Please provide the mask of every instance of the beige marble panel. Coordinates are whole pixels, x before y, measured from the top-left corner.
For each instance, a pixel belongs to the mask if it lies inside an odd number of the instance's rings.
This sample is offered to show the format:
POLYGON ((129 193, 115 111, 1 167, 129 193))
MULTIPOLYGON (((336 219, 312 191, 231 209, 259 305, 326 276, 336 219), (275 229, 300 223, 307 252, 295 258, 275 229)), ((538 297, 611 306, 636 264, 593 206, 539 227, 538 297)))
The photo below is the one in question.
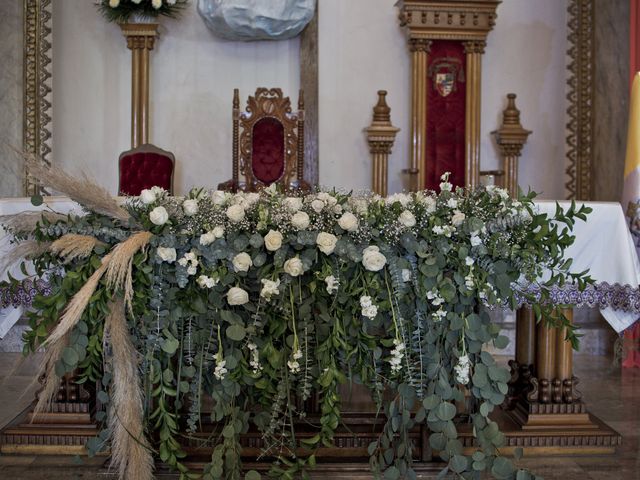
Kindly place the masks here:
POLYGON ((13 196, 19 196, 22 191, 22 175, 17 158, 6 146, 10 145, 21 149, 22 143, 22 97, 23 93, 22 84, 23 50, 22 52, 23 18, 23 0, 5 0, 0 2, 0 45, 0 110, 0 197, 13 196))
POLYGON ((594 200, 613 201, 620 201, 622 190, 629 102, 629 0, 595 0, 595 49, 594 140, 593 172, 592 176, 594 200))

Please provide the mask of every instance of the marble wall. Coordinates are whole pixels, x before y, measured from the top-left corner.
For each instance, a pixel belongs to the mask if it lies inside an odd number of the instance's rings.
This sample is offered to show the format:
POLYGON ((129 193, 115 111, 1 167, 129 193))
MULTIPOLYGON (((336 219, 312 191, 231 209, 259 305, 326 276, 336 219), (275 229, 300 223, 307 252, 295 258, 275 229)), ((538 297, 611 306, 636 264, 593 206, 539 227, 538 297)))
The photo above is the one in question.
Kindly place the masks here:
POLYGON ((628 0, 595 0, 595 41, 594 124, 592 180, 594 200, 620 201, 622 193, 629 105, 629 25, 630 5, 628 0))
POLYGON ((23 175, 17 158, 7 146, 22 147, 23 104, 22 73, 23 63, 22 54, 23 16, 21 0, 1 1, 0 4, 0 50, 0 104, 0 197, 19 196, 22 191, 22 183, 23 175))

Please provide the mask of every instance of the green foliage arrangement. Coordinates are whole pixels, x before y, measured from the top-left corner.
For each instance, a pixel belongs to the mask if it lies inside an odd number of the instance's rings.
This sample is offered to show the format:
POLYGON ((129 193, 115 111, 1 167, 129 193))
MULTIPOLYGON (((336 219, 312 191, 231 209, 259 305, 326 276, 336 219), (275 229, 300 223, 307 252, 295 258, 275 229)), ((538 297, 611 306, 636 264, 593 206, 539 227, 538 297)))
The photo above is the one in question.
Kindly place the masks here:
MULTIPOLYGON (((482 347, 488 343, 503 349, 508 343, 486 311, 486 307, 516 306, 531 284, 539 286, 541 298, 535 306, 539 319, 560 326, 571 326, 547 302, 550 287, 567 282, 588 282, 584 274, 571 274, 563 251, 574 241, 569 231, 576 219, 584 219, 589 209, 557 210, 554 220, 536 212, 533 193, 512 201, 504 190, 491 187, 469 191, 453 188, 444 175, 440 193, 397 194, 386 198, 326 192, 290 198, 270 188, 259 194, 194 190, 185 198, 173 197, 157 187, 127 201, 128 223, 90 212, 86 216, 40 222, 30 236, 43 244, 76 235, 97 240, 88 254, 69 259, 50 251, 33 258, 38 274, 51 278, 53 294, 36 299, 24 351, 33 351, 46 341, 69 302, 115 250, 136 231, 152 232, 148 245, 132 255, 129 281, 116 288, 106 278, 101 279, 54 368, 57 376, 78 370, 80 381, 95 384, 103 406, 112 400, 113 372, 105 368, 111 348, 104 326, 113 297, 129 298, 126 318, 144 397, 144 424, 152 451, 186 478, 241 479, 242 473, 240 436, 251 428, 259 431, 264 442, 263 457, 276 459, 269 476, 291 480, 313 468, 317 449, 331 445, 341 422, 340 385, 350 382, 365 385, 387 421, 378 439, 368 446, 373 474, 386 480, 417 478, 412 466, 410 430, 421 423, 428 427, 430 445, 448 465, 445 470, 465 479, 478 479, 486 470, 499 480, 535 478, 498 454, 505 438, 489 414, 504 401, 510 375, 482 347), (211 419, 221 425, 206 442, 213 450, 211 461, 200 476, 184 466, 183 436, 200 430, 202 397, 213 398, 211 419), (321 417, 314 436, 298 438, 295 425, 307 413, 299 406, 314 394, 320 402, 321 417), (478 450, 465 456, 459 434, 460 421, 471 423, 478 450), (465 402, 465 391, 470 399, 464 419, 457 416, 456 402, 465 402)), ((104 448, 110 435, 107 431, 88 444, 91 453, 104 448)), ((244 478, 254 480, 261 476, 252 470, 244 478)), ((575 341, 575 333, 570 327, 567 336, 575 341)))
POLYGON ((159 16, 163 16, 171 18, 177 18, 188 4, 188 0, 100 0, 97 6, 99 11, 108 22, 119 23, 127 23, 132 17, 137 16, 150 19, 151 20, 159 16))

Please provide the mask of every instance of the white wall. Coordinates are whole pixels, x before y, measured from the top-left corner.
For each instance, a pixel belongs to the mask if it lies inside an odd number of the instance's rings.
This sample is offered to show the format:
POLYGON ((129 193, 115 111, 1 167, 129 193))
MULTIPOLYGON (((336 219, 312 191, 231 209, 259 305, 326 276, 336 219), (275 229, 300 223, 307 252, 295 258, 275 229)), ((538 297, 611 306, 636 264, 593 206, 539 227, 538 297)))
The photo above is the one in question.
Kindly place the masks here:
MULTIPOLYGON (((195 1, 180 21, 163 20, 162 36, 152 54, 151 115, 151 141, 177 154, 176 190, 179 194, 194 185, 212 186, 231 177, 231 91, 238 86, 244 98, 258 86, 280 86, 295 99, 299 85, 299 41, 240 43, 219 41, 206 28, 195 11, 195 1)), ((320 183, 353 190, 370 187, 370 158, 363 130, 370 123, 378 89, 387 89, 393 124, 401 128, 390 159, 389 192, 403 190, 402 169, 408 167, 410 124, 410 59, 404 34, 399 27, 394 0, 319 0, 320 183)), ((498 127, 507 92, 516 92, 524 126, 534 132, 524 150, 520 170, 520 182, 542 192, 544 198, 564 197, 566 2, 562 0, 506 0, 499 6, 497 25, 490 35, 483 62, 482 169, 496 168, 499 160, 489 132, 498 127)), ((84 169, 112 191, 117 189, 117 156, 130 145, 130 55, 118 26, 104 23, 91 2, 84 0, 54 1, 54 161, 72 170, 84 169)))

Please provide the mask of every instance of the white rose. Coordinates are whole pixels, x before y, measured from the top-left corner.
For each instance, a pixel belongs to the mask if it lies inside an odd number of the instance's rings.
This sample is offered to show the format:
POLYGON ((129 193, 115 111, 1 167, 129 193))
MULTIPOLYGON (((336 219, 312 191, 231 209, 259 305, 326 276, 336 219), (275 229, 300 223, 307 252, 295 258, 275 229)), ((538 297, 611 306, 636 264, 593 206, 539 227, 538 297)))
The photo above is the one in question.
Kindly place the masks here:
POLYGON ((321 200, 317 199, 312 201, 311 206, 315 212, 320 213, 323 209, 325 207, 325 203, 321 200))
POLYGON ((158 247, 157 249, 157 253, 158 257, 167 262, 172 263, 176 260, 177 256, 175 248, 167 247, 158 247))
POLYGON ((378 271, 382 269, 386 263, 386 258, 379 250, 378 246, 371 246, 366 248, 363 252, 363 256, 362 263, 366 270, 373 271, 378 271))
POLYGON ((163 225, 168 221, 169 217, 167 210, 163 206, 158 206, 151 211, 149 217, 151 222, 157 225, 163 225))
POLYGON ((350 212, 345 212, 338 221, 339 226, 346 231, 353 232, 358 230, 359 224, 358 218, 350 212))
POLYGON ((267 250, 271 251, 275 251, 279 249, 282 245, 283 235, 278 231, 270 230, 264 238, 265 246, 267 250))
POLYGON ((324 202, 325 202, 329 201, 330 197, 331 197, 329 193, 325 192, 320 192, 316 194, 317 199, 318 199, 324 202))
POLYGON ((221 238, 223 237, 225 232, 224 227, 220 226, 216 226, 212 231, 216 238, 221 238))
POLYGON ((291 225, 300 230, 304 230, 308 227, 310 223, 310 219, 308 213, 301 211, 299 211, 293 215, 291 219, 291 225))
POLYGON ((341 214, 343 211, 343 207, 339 204, 338 204, 333 207, 333 213, 336 214, 341 214))
POLYGON ((451 219, 451 223, 455 226, 458 226, 462 224, 466 217, 465 214, 457 210, 456 210, 453 215, 451 219))
POLYGON ((253 265, 251 257, 245 252, 241 252, 234 257, 232 261, 234 268, 235 272, 247 272, 252 265, 253 265))
POLYGON ((210 245, 210 244, 214 242, 217 237, 216 236, 213 231, 210 231, 200 236, 199 243, 204 246, 210 245))
POLYGON ((244 208, 240 205, 233 205, 228 207, 226 211, 227 216, 232 222, 236 223, 242 221, 245 217, 245 212, 244 208))
POLYGON ((404 210, 400 215, 398 219, 400 223, 406 227, 411 227, 415 226, 416 223, 416 219, 412 212, 408 210, 404 210))
POLYGON ((303 262, 297 256, 287 260, 284 264, 284 271, 293 277, 301 275, 304 271, 303 262))
POLYGON ((184 201, 182 206, 184 211, 185 215, 190 216, 191 216, 195 215, 198 211, 198 205, 197 200, 193 199, 189 199, 184 201))
POLYGON ((148 189, 143 189, 139 197, 143 204, 150 204, 156 201, 156 196, 154 192, 152 190, 148 189))
POLYGON ((246 304, 249 300, 248 292, 241 288, 237 287, 231 287, 227 293, 227 300, 230 305, 242 305, 246 304))
POLYGON ((283 200, 283 206, 285 206, 289 211, 294 212, 298 211, 302 208, 303 204, 302 198, 296 197, 288 197, 283 200))
POLYGON ((320 251, 326 254, 326 255, 330 255, 334 251, 337 241, 337 237, 331 233, 325 232, 321 232, 317 234, 316 243, 320 251))
POLYGON ((225 191, 217 190, 211 193, 211 199, 215 206, 216 205, 221 205, 225 203, 227 199, 227 194, 225 191))

